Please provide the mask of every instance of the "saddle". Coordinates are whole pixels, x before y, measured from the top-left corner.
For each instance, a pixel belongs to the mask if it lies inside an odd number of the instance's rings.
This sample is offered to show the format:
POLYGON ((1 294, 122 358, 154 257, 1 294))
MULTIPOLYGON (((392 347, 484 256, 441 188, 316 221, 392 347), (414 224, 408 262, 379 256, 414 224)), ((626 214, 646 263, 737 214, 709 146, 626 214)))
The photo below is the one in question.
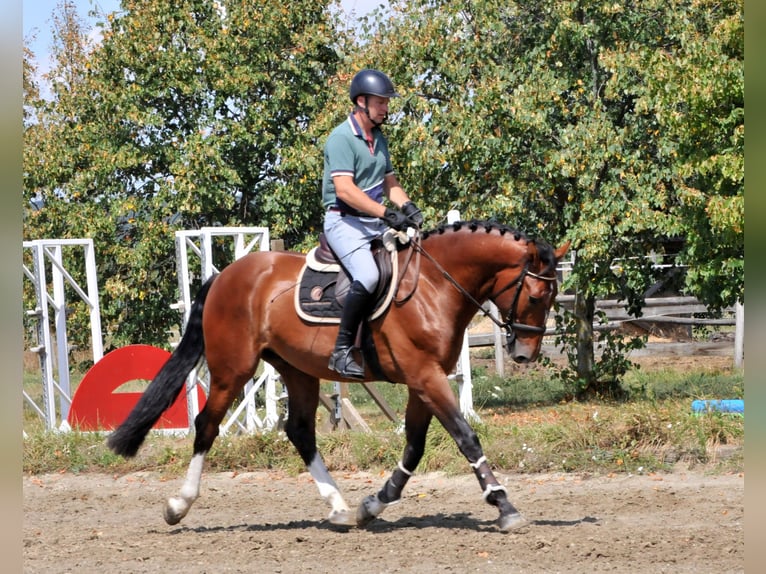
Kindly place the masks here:
MULTIPOLYGON (((295 306, 297 314, 303 319, 312 323, 339 323, 344 300, 352 282, 350 276, 328 244, 324 233, 319 233, 319 243, 306 256, 306 262, 300 272, 298 281, 299 285, 295 292, 295 306)), ((374 303, 372 312, 367 320, 373 320, 382 314, 388 307, 393 299, 398 277, 398 251, 404 248, 409 241, 409 237, 390 228, 380 237, 373 240, 371 246, 373 256, 380 273, 378 284, 373 294, 374 303)))

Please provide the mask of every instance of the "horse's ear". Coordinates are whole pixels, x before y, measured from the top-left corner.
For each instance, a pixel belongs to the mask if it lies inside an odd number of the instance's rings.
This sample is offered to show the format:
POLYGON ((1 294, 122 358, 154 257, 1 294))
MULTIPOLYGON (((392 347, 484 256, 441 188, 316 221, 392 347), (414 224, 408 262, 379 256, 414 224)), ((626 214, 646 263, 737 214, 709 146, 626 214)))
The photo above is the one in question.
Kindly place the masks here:
POLYGON ((555 254, 556 261, 560 261, 563 257, 568 251, 571 245, 571 239, 554 251, 554 256, 555 254))

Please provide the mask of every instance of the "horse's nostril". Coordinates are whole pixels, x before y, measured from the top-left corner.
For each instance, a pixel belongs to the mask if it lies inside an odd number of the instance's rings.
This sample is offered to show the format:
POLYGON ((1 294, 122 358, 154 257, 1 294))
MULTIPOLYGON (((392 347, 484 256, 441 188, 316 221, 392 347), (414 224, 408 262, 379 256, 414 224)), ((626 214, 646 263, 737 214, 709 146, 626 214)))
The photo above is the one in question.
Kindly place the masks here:
POLYGON ((512 357, 514 361, 519 364, 526 364, 529 362, 529 358, 527 356, 523 355, 516 355, 512 357))

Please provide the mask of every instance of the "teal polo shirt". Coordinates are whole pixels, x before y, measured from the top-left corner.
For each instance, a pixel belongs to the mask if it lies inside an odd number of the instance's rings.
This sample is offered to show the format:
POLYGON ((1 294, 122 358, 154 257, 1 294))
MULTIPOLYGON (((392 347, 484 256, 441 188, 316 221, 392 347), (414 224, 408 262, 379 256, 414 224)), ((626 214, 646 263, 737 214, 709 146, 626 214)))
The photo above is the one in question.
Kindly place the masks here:
POLYGON ((326 209, 333 206, 353 212, 346 204, 337 199, 332 176, 343 175, 352 176, 356 185, 375 201, 382 203, 384 195, 383 181, 385 176, 393 173, 387 141, 381 130, 377 127, 372 130, 373 142, 369 143, 365 140, 363 132, 351 113, 346 121, 336 127, 330 134, 324 146, 324 168, 322 194, 323 205, 326 209))

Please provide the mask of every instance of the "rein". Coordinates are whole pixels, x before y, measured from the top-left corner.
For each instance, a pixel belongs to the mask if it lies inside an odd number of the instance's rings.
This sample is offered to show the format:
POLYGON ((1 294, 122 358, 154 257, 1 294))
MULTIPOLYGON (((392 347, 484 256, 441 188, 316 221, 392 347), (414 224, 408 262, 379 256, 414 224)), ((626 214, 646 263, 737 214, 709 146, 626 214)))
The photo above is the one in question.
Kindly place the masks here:
POLYGON ((487 298, 493 301, 500 295, 515 286, 518 286, 509 313, 508 320, 501 322, 484 309, 479 301, 475 298, 450 275, 428 252, 423 249, 421 243, 413 243, 413 248, 430 260, 442 274, 461 294, 480 310, 483 315, 488 318, 497 326, 506 331, 506 344, 509 348, 515 339, 514 329, 536 333, 544 333, 547 328, 515 322, 516 309, 521 290, 522 283, 527 276, 540 280, 551 282, 557 280, 556 276, 545 276, 529 271, 529 262, 527 262, 519 276, 501 289, 487 298))
POLYGON ((420 256, 423 251, 420 244, 421 238, 420 231, 417 229, 415 235, 408 240, 412 248, 408 249, 405 261, 399 274, 398 280, 395 291, 397 294, 411 262, 413 254, 418 253, 415 262, 414 273, 411 290, 404 296, 393 301, 399 306, 411 298, 416 289, 419 278, 420 266, 420 256))

